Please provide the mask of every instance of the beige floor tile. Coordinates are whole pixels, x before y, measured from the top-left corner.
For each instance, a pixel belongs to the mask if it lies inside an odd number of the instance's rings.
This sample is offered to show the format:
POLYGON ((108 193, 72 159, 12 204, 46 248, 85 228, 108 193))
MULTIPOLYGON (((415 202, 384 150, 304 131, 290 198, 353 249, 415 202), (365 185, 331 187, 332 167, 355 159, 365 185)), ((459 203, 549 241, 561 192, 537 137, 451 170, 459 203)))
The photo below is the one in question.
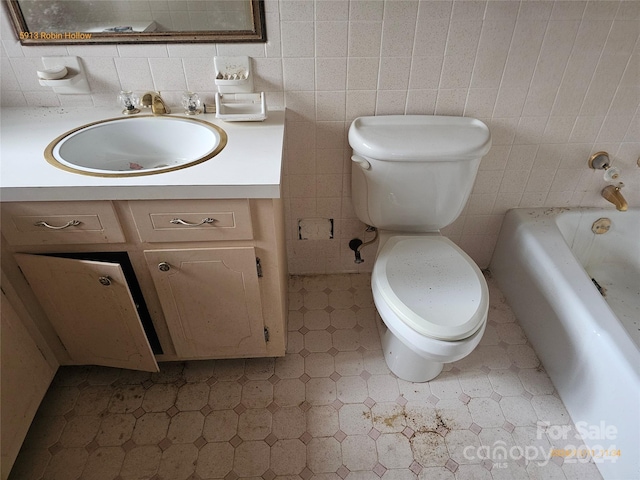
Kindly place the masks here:
POLYGON ((272 413, 265 409, 248 409, 239 415, 237 432, 240 438, 244 440, 263 440, 270 434, 272 427, 272 413))
POLYGON ((140 385, 123 385, 116 388, 112 396, 108 406, 108 411, 111 413, 132 413, 142 405, 145 392, 144 388, 140 385))
POLYGON ((177 397, 178 387, 172 384, 154 384, 145 392, 143 401, 141 407, 147 412, 164 412, 174 405, 177 397))
POLYGON ((378 461, 376 446, 376 442, 371 438, 365 435, 353 435, 347 437, 341 444, 342 449, 343 463, 351 472, 359 470, 372 471, 378 461))
POLYGON ((98 367, 90 369, 87 378, 87 382, 91 385, 111 385, 119 379, 121 373, 121 369, 106 367, 98 367))
POLYGON ((316 437, 311 440, 307 446, 307 462, 310 469, 314 474, 336 472, 343 462, 342 457, 342 451, 340 443, 332 437, 316 437))
POLYGON ((363 354, 358 351, 350 351, 346 352, 338 352, 334 358, 335 364, 335 371, 342 376, 351 376, 360 375, 364 369, 364 363, 363 354))
POLYGON ((90 454, 85 465, 85 476, 89 477, 93 480, 111 480, 117 477, 121 469, 125 454, 121 447, 99 447, 90 454))
POLYGON ((65 448, 53 455, 45 471, 44 478, 54 480, 74 480, 80 477, 83 471, 86 462, 89 455, 84 448, 65 448))
POLYGON ((503 396, 511 396, 520 395, 524 389, 520 380, 517 372, 515 372, 510 369, 493 369, 488 374, 488 378, 492 385, 494 391, 503 396))
POLYGON ((276 404, 282 407, 297 406, 305 401, 305 384, 297 378, 295 379, 287 379, 281 380, 274 385, 274 394, 273 399, 276 404))
POLYGON ((97 416, 75 416, 68 421, 60 437, 59 443, 63 448, 80 447, 84 447, 90 443, 95 437, 99 430, 101 421, 101 417, 97 416))
POLYGON ((95 439, 99 446, 119 446, 123 444, 131 438, 136 421, 136 418, 131 414, 106 414, 103 418, 98 432, 95 439))
POLYGON ((190 383, 201 382, 205 382, 213 376, 216 363, 216 360, 203 360, 196 362, 187 362, 184 367, 183 373, 185 381, 190 383))
POLYGON ((335 366, 334 357, 328 353, 312 353, 304 358, 305 373, 312 377, 329 377, 335 370, 335 366))
POLYGON ((312 330, 325 330, 331 323, 331 318, 330 313, 324 310, 311 310, 303 314, 303 324, 307 329, 312 330))
POLYGON ((235 407, 239 404, 241 399, 242 387, 239 383, 230 381, 220 381, 222 382, 217 382, 211 386, 209 400, 209 405, 215 410, 220 410, 231 409, 235 407))
POLYGON ((373 427, 371 410, 365 404, 348 404, 341 407, 339 411, 339 422, 340 428, 346 435, 367 435, 373 427))
POLYGON ((451 459, 460 465, 465 464, 479 463, 481 462, 477 455, 470 455, 469 452, 478 451, 481 445, 479 436, 468 430, 451 430, 445 437, 445 441, 451 459))
POLYGON ((311 407, 306 413, 306 419, 307 431, 314 437, 326 437, 333 436, 339 429, 339 415, 337 410, 332 406, 323 405, 311 407))
POLYGON ((42 416, 58 416, 66 414, 73 409, 80 392, 78 388, 74 386, 75 387, 58 387, 50 388, 44 398, 40 406, 38 413, 42 416))
POLYGON ((451 398, 458 398, 462 391, 461 387, 456 374, 449 372, 442 372, 440 375, 428 383, 432 394, 440 399, 451 398))
POLYGON ((274 373, 281 379, 298 379, 305 371, 305 360, 302 356, 295 354, 287 355, 283 357, 279 357, 275 359, 275 368, 274 373))
POLYGON ((369 395, 375 402, 391 402, 396 400, 400 394, 396 378, 388 375, 373 375, 367 380, 369 395))
POLYGON ((216 363, 214 375, 219 381, 232 381, 237 380, 245 374, 245 359, 228 359, 226 360, 221 360, 216 363))
POLYGON ((490 472, 484 467, 480 465, 461 465, 456 471, 456 480, 492 480, 492 476, 490 472))
POLYGON ((224 478, 233 468, 234 448, 226 441, 221 443, 208 443, 199 451, 196 472, 201 478, 224 478))
POLYGON ((269 469, 270 461, 270 448, 264 441, 248 441, 241 444, 235 449, 234 464, 234 470, 240 477, 257 477, 261 476, 269 469))
POLYGON ((250 380, 243 385, 242 390, 241 403, 248 408, 266 408, 273 400, 273 384, 266 380, 250 380))
POLYGON ((371 414, 374 428, 382 433, 401 433, 407 426, 405 408, 394 402, 395 403, 378 403, 371 408, 371 414))
POLYGON ((110 399, 114 387, 101 385, 91 385, 81 390, 78 396, 74 408, 77 415, 97 415, 106 410, 109 404, 110 399))
POLYGON ((376 439, 376 444, 378 455, 378 461, 384 466, 389 469, 397 469, 401 468, 408 469, 414 460, 409 439, 404 435, 400 433, 385 433, 376 439))
POLYGON ((538 420, 536 413, 528 399, 520 396, 516 396, 514 397, 503 397, 499 403, 506 421, 515 426, 525 426, 535 424, 538 420))
POLYGON ((178 389, 177 397, 175 403, 176 408, 182 411, 188 411, 199 410, 209 403, 210 388, 207 383, 187 383, 178 389))
POLYGON ((354 329, 341 329, 335 331, 332 335, 332 345, 336 348, 341 351, 356 351, 361 345, 361 332, 357 331, 354 329))
POLYGON ((312 405, 324 405, 331 404, 336 398, 336 385, 334 381, 328 378, 311 378, 306 384, 306 401, 312 405))
POLYGON ((359 376, 348 376, 338 379, 336 383, 337 393, 337 398, 344 403, 363 403, 369 396, 369 392, 367 382, 359 376))
POLYGON ((158 474, 161 479, 182 480, 186 480, 191 477, 196 467, 198 456, 198 450, 194 445, 186 444, 181 444, 177 445, 172 445, 163 452, 158 469, 158 474))
POLYGON ((525 390, 533 395, 543 395, 552 394, 555 389, 548 376, 544 370, 540 369, 523 369, 518 372, 518 375, 522 383, 525 390))
POLYGON ((162 456, 162 450, 156 445, 148 445, 135 447, 128 451, 125 456, 120 473, 123 480, 147 480, 152 478, 157 472, 162 456))
POLYGON ((253 380, 267 380, 274 374, 275 366, 275 358, 250 358, 245 361, 245 374, 248 379, 253 380))
POLYGON ((190 411, 186 412, 180 412, 171 418, 168 430, 167 437, 170 440, 175 444, 179 444, 192 443, 202 435, 204 423, 204 416, 198 411, 195 412, 190 411))
POLYGON ((299 439, 285 439, 277 441, 271 448, 270 469, 277 475, 299 475, 307 465, 306 451, 306 447, 299 439))
POLYGON ((414 457, 423 467, 443 467, 449 458, 449 454, 446 445, 444 437, 434 432, 427 431, 423 433, 416 433, 411 440, 411 445, 414 457))
POLYGON ((238 414, 232 410, 221 410, 212 412, 204 419, 203 436, 208 442, 220 442, 227 441, 234 437, 238 430, 238 414))
POLYGON ((273 413, 271 433, 279 439, 298 439, 306 430, 305 413, 298 407, 282 407, 273 413))
POLYGON ((351 305, 345 308, 340 309, 332 305, 332 307, 337 309, 330 313, 330 322, 332 326, 338 329, 350 329, 354 328, 357 322, 356 312, 351 309, 351 305))
POLYGON ((468 406, 471 415, 474 422, 481 427, 499 427, 503 425, 505 421, 504 416, 500 408, 499 403, 491 398, 472 398, 468 406))
POLYGON ((167 436, 167 434, 171 418, 165 412, 160 412, 158 413, 146 413, 136 420, 135 426, 133 430, 131 439, 138 445, 154 445, 158 443, 167 436))

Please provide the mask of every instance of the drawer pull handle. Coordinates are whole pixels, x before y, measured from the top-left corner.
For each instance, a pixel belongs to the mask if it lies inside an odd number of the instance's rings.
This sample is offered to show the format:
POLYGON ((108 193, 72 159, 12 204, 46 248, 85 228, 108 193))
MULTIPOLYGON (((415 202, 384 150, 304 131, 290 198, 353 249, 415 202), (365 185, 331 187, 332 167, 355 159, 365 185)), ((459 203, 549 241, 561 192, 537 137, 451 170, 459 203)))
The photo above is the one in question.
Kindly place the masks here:
POLYGON ((166 262, 162 262, 158 264, 158 269, 163 272, 166 272, 170 270, 171 268, 170 264, 169 264, 166 262))
POLYGON ((39 221, 34 224, 34 226, 41 226, 45 227, 49 229, 58 230, 66 229, 66 228, 74 226, 78 226, 83 222, 76 220, 72 220, 61 226, 55 226, 50 224, 45 221, 39 221))
POLYGON ((208 217, 203 219, 198 223, 191 223, 183 220, 179 218, 175 218, 171 220, 170 221, 171 224, 189 226, 187 227, 192 227, 199 226, 205 224, 211 224, 217 221, 213 218, 208 217))
POLYGON ((98 279, 100 284, 104 286, 110 286, 112 282, 111 283, 111 278, 108 276, 100 276, 98 279))

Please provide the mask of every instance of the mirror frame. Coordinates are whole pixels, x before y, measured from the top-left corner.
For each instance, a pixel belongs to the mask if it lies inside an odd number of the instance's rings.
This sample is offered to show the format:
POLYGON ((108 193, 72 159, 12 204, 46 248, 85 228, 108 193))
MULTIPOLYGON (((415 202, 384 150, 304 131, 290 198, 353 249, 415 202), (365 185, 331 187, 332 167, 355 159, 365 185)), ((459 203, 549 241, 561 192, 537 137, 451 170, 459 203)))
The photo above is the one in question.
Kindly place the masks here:
POLYGON ((91 39, 77 38, 49 39, 35 38, 41 32, 30 32, 23 15, 18 0, 1 0, 7 5, 10 19, 17 37, 22 45, 43 45, 104 44, 151 43, 262 43, 267 42, 264 6, 264 0, 250 0, 254 28, 249 30, 162 32, 109 33, 91 33, 91 39))

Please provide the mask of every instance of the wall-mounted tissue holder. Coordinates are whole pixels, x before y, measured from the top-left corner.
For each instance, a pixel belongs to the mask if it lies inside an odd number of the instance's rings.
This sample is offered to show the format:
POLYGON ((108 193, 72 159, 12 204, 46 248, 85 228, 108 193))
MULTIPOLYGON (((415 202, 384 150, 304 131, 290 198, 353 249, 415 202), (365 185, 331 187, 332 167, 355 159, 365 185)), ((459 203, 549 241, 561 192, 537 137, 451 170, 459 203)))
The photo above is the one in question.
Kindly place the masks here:
POLYGON ((221 94, 234 93, 249 93, 253 92, 254 84, 251 69, 251 62, 249 56, 230 57, 214 56, 215 82, 221 94))
POLYGON ((52 87, 54 92, 58 94, 83 94, 90 93, 90 88, 83 68, 80 59, 74 56, 61 56, 57 57, 42 57, 42 62, 45 69, 37 71, 39 82, 42 86, 52 87))

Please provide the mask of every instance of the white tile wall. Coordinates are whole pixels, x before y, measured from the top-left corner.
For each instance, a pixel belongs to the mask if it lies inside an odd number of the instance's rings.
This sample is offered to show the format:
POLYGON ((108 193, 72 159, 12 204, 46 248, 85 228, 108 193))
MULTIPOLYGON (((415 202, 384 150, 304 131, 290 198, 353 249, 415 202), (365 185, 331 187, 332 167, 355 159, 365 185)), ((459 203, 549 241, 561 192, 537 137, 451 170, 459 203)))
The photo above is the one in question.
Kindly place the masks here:
POLYGON ((623 172, 624 193, 631 206, 640 206, 640 170, 636 163, 640 154, 640 1, 546 1, 310 0, 266 0, 268 43, 241 45, 131 45, 22 47, 16 40, 3 9, 1 21, 1 102, 3 106, 106 105, 121 88, 137 90, 160 89, 171 103, 178 103, 182 89, 197 90, 208 103, 213 97, 213 55, 252 55, 257 76, 256 86, 266 92, 271 108, 286 106, 288 111, 284 185, 290 271, 297 274, 371 270, 375 247, 364 248, 365 263, 356 266, 347 244, 354 235, 363 238, 363 225, 355 218, 350 199, 350 152, 345 134, 351 121, 359 115, 406 113, 465 115, 480 118, 491 127, 494 147, 482 162, 468 209, 443 232, 461 245, 482 267, 488 265, 504 213, 510 208, 540 206, 610 206, 598 195, 605 181, 585 166, 589 154, 606 149, 623 172), (92 96, 57 96, 38 84, 34 75, 41 55, 81 55, 89 73, 92 96), (335 239, 320 241, 297 241, 297 219, 305 217, 334 217, 335 239))

